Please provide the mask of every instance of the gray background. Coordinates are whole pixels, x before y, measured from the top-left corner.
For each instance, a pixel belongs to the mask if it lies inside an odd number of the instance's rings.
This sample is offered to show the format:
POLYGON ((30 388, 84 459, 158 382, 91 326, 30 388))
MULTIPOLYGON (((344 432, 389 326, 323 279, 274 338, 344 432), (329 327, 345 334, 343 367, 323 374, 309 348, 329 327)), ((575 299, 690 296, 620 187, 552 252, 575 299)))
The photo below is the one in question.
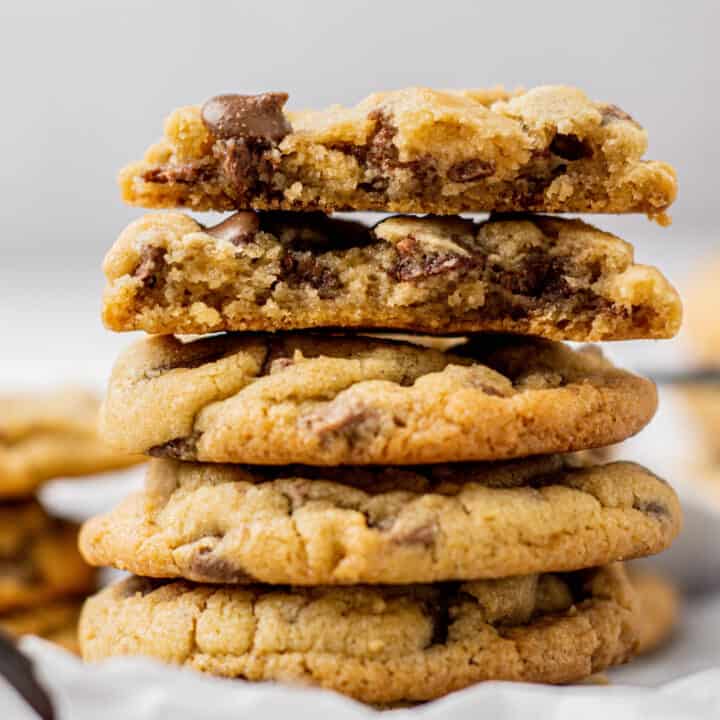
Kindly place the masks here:
POLYGON ((1 326, 6 329, 0 383, 70 377, 102 380, 115 353, 129 340, 104 332, 98 321, 102 277, 99 268, 102 256, 124 225, 143 211, 120 205, 115 173, 160 135, 163 117, 175 106, 198 102, 218 92, 285 89, 295 107, 355 102, 373 90, 418 85, 453 87, 562 83, 579 85, 593 98, 614 102, 632 113, 650 131, 650 156, 672 162, 678 169, 682 186, 671 230, 662 229, 639 217, 598 217, 592 221, 636 243, 640 259, 658 264, 681 285, 687 268, 713 239, 720 149, 714 135, 718 108, 717 80, 720 3, 712 1, 499 2, 487 3, 458 0, 361 2, 357 1, 191 2, 26 2, 0 2, 0 61, 3 97, 0 149, 1 326))

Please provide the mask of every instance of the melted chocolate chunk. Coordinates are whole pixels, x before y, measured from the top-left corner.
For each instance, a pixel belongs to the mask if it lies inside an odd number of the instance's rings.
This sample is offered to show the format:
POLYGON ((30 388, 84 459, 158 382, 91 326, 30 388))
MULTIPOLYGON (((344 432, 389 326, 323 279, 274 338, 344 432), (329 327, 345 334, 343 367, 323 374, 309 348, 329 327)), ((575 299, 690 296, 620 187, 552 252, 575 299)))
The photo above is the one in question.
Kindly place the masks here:
POLYGON ((481 256, 448 252, 435 253, 426 251, 412 235, 397 243, 396 248, 398 255, 398 260, 389 270, 390 275, 398 281, 403 282, 423 279, 457 270, 465 270, 478 266, 483 260, 481 256))
POLYGON ((662 503, 655 501, 642 501, 636 500, 633 504, 633 509, 635 509, 646 514, 655 516, 661 519, 669 517, 670 513, 668 508, 662 503))
POLYGON ((373 238, 369 229, 361 222, 331 217, 321 212, 308 212, 300 213, 281 211, 271 211, 260 214, 261 229, 276 236, 281 243, 296 251, 305 251, 322 252, 363 246, 372 242, 373 238))
POLYGON ((364 433, 375 434, 378 428, 378 415, 376 411, 365 407, 357 401, 343 402, 336 402, 321 410, 316 411, 306 418, 310 430, 320 436, 341 435, 351 439, 364 433))
POLYGON ((631 122, 639 128, 642 126, 629 114, 618 106, 613 104, 609 104, 604 107, 602 111, 602 125, 604 126, 619 120, 631 122))
POLYGON ((431 548, 434 544, 438 529, 437 524, 433 522, 412 529, 403 533, 393 535, 392 540, 397 543, 403 545, 421 545, 426 548, 431 548))
POLYGON ((214 226, 205 229, 206 233, 216 238, 227 241, 236 246, 252 241, 259 228, 260 224, 258 216, 255 212, 249 211, 235 213, 225 220, 214 226))
POLYGON ((134 272, 134 276, 141 281, 144 287, 150 289, 154 288, 157 284, 157 274, 164 263, 164 259, 166 252, 165 248, 154 246, 145 246, 141 253, 140 262, 134 272))
POLYGON ((489 176, 493 174, 495 170, 495 164, 489 161, 478 159, 472 159, 460 162, 450 167, 447 174, 450 180, 457 182, 468 182, 489 176))
POLYGON ((212 179, 215 174, 215 170, 204 161, 200 163, 187 163, 175 166, 164 166, 150 169, 144 173, 143 178, 144 182, 150 182, 162 184, 192 184, 212 179))
POLYGON ((204 104, 201 111, 203 122, 212 135, 218 139, 249 138, 260 139, 276 143, 283 139, 292 129, 284 114, 282 109, 288 98, 286 93, 271 92, 253 96, 230 94, 213 97, 204 104))
POLYGON ((319 297, 323 299, 331 299, 337 295, 342 286, 339 278, 335 272, 324 266, 320 260, 310 252, 300 252, 289 250, 283 256, 281 260, 282 275, 284 280, 292 287, 298 287, 304 285, 309 285, 318 291, 319 297))
POLYGON ((224 95, 215 97, 206 102, 201 111, 204 124, 216 141, 212 150, 220 174, 234 192, 235 200, 240 208, 248 203, 253 193, 270 182, 275 162, 271 156, 271 151, 280 140, 293 130, 283 113, 282 108, 288 97, 283 93, 266 93, 258 96, 224 95))
POLYGON ((338 144, 332 147, 355 157, 358 163, 373 171, 380 173, 380 177, 371 178, 362 184, 363 189, 372 192, 385 192, 389 184, 388 178, 382 176, 394 170, 401 169, 409 170, 418 184, 426 190, 437 183, 438 175, 434 159, 430 156, 423 156, 410 161, 403 162, 399 160, 399 152, 394 140, 397 130, 388 116, 378 109, 369 114, 369 119, 375 123, 365 146, 338 144))
POLYGON ((553 139, 549 148, 552 153, 566 160, 572 161, 590 157, 592 154, 592 150, 588 144, 573 134, 563 134, 557 133, 553 139))
POLYGON ((229 584, 244 583, 258 581, 254 577, 234 565, 226 559, 215 556, 211 549, 203 549, 195 554, 191 562, 190 570, 192 574, 201 579, 202 582, 207 582, 229 584))
POLYGON ((194 433, 189 436, 176 438, 163 444, 151 447, 146 452, 149 456, 163 458, 169 458, 182 461, 195 461, 197 452, 197 443, 201 435, 200 433, 194 433))
POLYGON ((226 348, 217 349, 219 348, 210 347, 209 349, 203 349, 203 352, 197 353, 187 357, 177 357, 170 361, 161 365, 148 369, 145 373, 146 379, 152 379, 160 376, 171 370, 178 369, 194 369, 217 361, 234 353, 226 348))

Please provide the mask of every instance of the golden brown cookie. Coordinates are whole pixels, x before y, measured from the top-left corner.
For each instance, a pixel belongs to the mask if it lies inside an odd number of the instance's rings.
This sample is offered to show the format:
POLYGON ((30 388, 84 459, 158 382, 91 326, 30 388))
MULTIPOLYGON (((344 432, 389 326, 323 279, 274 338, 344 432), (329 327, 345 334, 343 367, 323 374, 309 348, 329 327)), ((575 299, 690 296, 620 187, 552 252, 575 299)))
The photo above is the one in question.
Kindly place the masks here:
POLYGON ((448 585, 287 589, 261 585, 240 588, 157 581, 133 577, 102 591, 86 603, 80 622, 80 639, 83 658, 91 662, 122 655, 143 655, 217 675, 253 680, 280 680, 318 685, 370 703, 430 700, 486 679, 557 683, 573 682, 629 659, 637 644, 634 616, 635 595, 621 565, 565 575, 540 575, 448 585))
POLYGON ((694 423, 693 427, 697 430, 700 439, 701 456, 699 465, 720 466, 720 364, 719 362, 717 383, 706 382, 693 384, 689 383, 678 386, 675 390, 688 410, 694 423))
POLYGON ((321 111, 285 112, 286 93, 267 93, 256 96, 228 95, 212 98, 202 106, 184 107, 172 113, 165 123, 165 138, 148 149, 143 160, 126 167, 119 176, 123 199, 130 204, 153 208, 184 207, 199 210, 262 209, 309 210, 376 210, 394 212, 449 214, 471 211, 643 212, 666 223, 665 212, 677 193, 675 170, 667 163, 641 160, 647 148, 647 132, 629 115, 615 105, 590 101, 578 88, 545 86, 511 96, 501 91, 437 91, 419 87, 372 95, 351 109, 337 106, 321 111))
POLYGON ((76 598, 69 598, 55 601, 46 605, 42 605, 26 609, 22 609, 0 614, 0 630, 4 630, 14 636, 35 635, 55 643, 76 654, 80 653, 77 631, 78 622, 83 600, 76 598))
POLYGON ((150 463, 145 490, 128 497, 116 510, 86 522, 79 541, 83 555, 92 565, 110 565, 143 576, 187 579, 207 583, 264 583, 303 585, 374 583, 413 583, 490 578, 579 569, 658 552, 668 547, 681 527, 681 512, 677 496, 667 484, 633 462, 579 468, 570 457, 546 456, 502 463, 436 465, 396 468, 245 467, 156 460, 150 463))
POLYGON ((698 364, 708 368, 720 369, 720 319, 717 310, 720 306, 720 288, 717 281, 720 276, 720 255, 717 254, 702 258, 702 263, 688 280, 686 297, 687 303, 687 337, 693 358, 698 364))
POLYGON ((151 214, 129 225, 105 258, 106 289, 102 316, 110 329, 167 334, 200 334, 220 331, 279 330, 331 327, 404 330, 425 333, 458 334, 493 331, 535 335, 557 340, 590 341, 671 337, 679 330, 682 309, 677 293, 657 269, 634 263, 631 245, 581 222, 538 216, 498 216, 481 223, 455 217, 392 217, 369 229, 359 223, 329 218, 323 214, 242 212, 209 229, 182 213, 151 214))
POLYGON ((1 414, 0 419, 0 498, 12 498, 29 496, 42 484, 52 478, 87 475, 125 467, 142 460, 112 451, 97 436, 97 421, 100 402, 93 393, 77 388, 65 388, 41 392, 6 394, 0 395, 1 414))
POLYGON ((0 613, 16 609, 40 606, 60 597, 91 592, 95 589, 96 571, 84 562, 77 547, 78 525, 49 516, 38 503, 33 501, 0 504, 0 613))
POLYGON ((259 464, 407 464, 498 459, 583 449, 615 443, 639 431, 654 415, 657 394, 652 382, 615 368, 596 350, 575 351, 564 345, 538 339, 506 336, 481 336, 449 353, 403 343, 356 337, 302 334, 255 335, 238 333, 185 343, 168 336, 144 339, 129 348, 116 363, 100 421, 105 441, 124 452, 142 452, 185 460, 259 464))
POLYGON ((630 573, 630 579, 636 591, 638 600, 638 612, 637 616, 639 643, 638 650, 639 654, 650 653, 668 641, 678 622, 680 610, 680 597, 677 587, 668 579, 648 571, 633 569, 630 573))

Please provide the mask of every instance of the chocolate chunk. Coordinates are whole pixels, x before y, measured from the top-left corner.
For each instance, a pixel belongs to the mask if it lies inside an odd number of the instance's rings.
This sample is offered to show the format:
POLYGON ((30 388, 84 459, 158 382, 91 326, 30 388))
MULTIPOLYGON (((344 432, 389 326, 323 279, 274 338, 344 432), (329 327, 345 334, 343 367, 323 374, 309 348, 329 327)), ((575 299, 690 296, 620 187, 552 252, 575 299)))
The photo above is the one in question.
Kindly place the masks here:
POLYGON ((171 580, 164 581, 157 579, 153 579, 136 576, 131 576, 120 586, 123 591, 123 597, 130 598, 137 596, 145 597, 159 587, 171 580))
POLYGON ((670 514, 669 509, 662 503, 655 501, 646 501, 636 500, 633 504, 633 509, 637 510, 643 513, 655 516, 661 519, 669 518, 670 514))
POLYGON ((399 164, 399 153, 394 141, 397 129, 385 114, 377 110, 370 113, 368 117, 376 122, 375 126, 369 137, 364 152, 363 160, 365 164, 383 169, 392 169, 399 164))
POLYGON ((190 566, 190 571, 196 581, 213 583, 234 584, 255 582, 255 578, 240 568, 234 565, 226 559, 215 556, 211 548, 203 548, 193 556, 190 566))
MULTIPOLYGON (((437 181, 438 176, 434 160, 431 156, 419 157, 409 161, 403 162, 399 160, 399 151, 393 140, 398 130, 392 123, 389 117, 382 112, 377 110, 370 113, 368 118, 375 121, 375 125, 369 136, 367 144, 364 148, 354 147, 351 152, 358 160, 362 164, 371 170, 377 170, 384 174, 397 169, 405 169, 410 171, 419 185, 427 192, 437 181)), ((365 185, 376 191, 384 191, 390 183, 386 177, 370 179, 365 185)))
POLYGON ((438 529, 437 524, 432 522, 417 527, 403 533, 393 534, 392 538, 393 542, 403 545, 421 545, 428 548, 434 545, 438 529))
POLYGON ((258 215, 254 212, 250 211, 238 212, 216 225, 205 229, 206 233, 218 239, 224 240, 229 242, 236 246, 249 242, 253 239, 260 226, 258 215))
POLYGON ((334 271, 324 266, 320 260, 310 252, 287 251, 281 259, 282 277, 292 288, 304 285, 309 285, 318 291, 319 298, 330 299, 336 296, 342 285, 340 279, 334 271))
POLYGON ((220 95, 212 98, 203 105, 201 113, 204 124, 215 137, 220 139, 243 138, 261 139, 276 143, 293 131, 282 110, 288 98, 286 93, 271 92, 253 96, 236 94, 220 95))
POLYGON ((479 257, 472 255, 462 255, 457 253, 447 252, 434 253, 425 251, 419 242, 413 236, 409 236, 394 245, 400 259, 389 270, 390 275, 398 281, 403 282, 422 279, 450 272, 456 270, 462 271, 477 266, 480 261, 479 257))
POLYGON ((144 246, 140 258, 140 262, 134 273, 134 277, 141 281, 144 287, 150 289, 155 287, 157 283, 157 274, 163 263, 166 252, 164 248, 156 246, 144 246))
POLYGON ((192 162, 174 166, 169 165, 150 169, 145 172, 143 176, 143 181, 164 184, 191 184, 212 179, 215 173, 212 167, 205 161, 199 162, 192 162))
POLYGON ((602 111, 602 124, 603 126, 619 120, 631 122, 639 128, 642 126, 629 114, 618 106, 613 104, 609 104, 604 107, 602 111))
POLYGON ((491 268, 490 281, 499 285, 514 294, 535 298, 542 296, 548 299, 559 299, 569 297, 573 292, 565 280, 564 263, 561 258, 549 255, 541 249, 533 248, 526 253, 519 269, 509 271, 503 267, 495 266, 491 268))
POLYGON ((226 347, 221 348, 213 347, 206 347, 203 345, 198 353, 198 348, 189 348, 193 353, 185 357, 177 357, 170 361, 161 365, 148 369, 145 374, 146 379, 152 379, 158 377, 167 372, 176 369, 192 369, 215 362, 233 353, 233 350, 226 347))
POLYGON ((377 432, 379 425, 379 419, 377 411, 365 407, 360 401, 354 400, 347 401, 337 400, 322 409, 317 411, 304 418, 307 425, 312 432, 320 436, 337 435, 344 435, 350 439, 365 433, 373 435, 377 432))
POLYGON ((587 143, 576 136, 572 134, 561 134, 557 133, 553 139, 549 148, 552 153, 564 159, 571 161, 578 160, 592 156, 592 150, 587 143))
POLYGON ((447 173, 449 179, 455 182, 467 182, 489 176, 493 174, 495 170, 495 164, 489 161, 478 159, 472 159, 460 162, 450 167, 447 173))
POLYGON ((305 212, 301 213, 280 211, 271 211, 260 214, 261 229, 276 236, 281 243, 288 246, 293 250, 300 251, 324 252, 333 250, 338 251, 354 247, 361 247, 373 242, 372 234, 366 226, 361 222, 331 217, 321 212, 305 212))
POLYGON ((153 457, 168 458, 184 461, 195 461, 197 452, 197 443, 201 436, 201 433, 194 433, 189 436, 176 438, 163 444, 151 447, 145 453, 153 457))

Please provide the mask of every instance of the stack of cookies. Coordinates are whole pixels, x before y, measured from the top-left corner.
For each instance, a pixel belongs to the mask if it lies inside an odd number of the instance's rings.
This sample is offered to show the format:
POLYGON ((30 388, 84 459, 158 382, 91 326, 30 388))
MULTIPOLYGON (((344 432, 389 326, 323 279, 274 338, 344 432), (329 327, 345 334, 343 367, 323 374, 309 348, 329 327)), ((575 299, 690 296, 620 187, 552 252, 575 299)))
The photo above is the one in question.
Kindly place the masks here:
POLYGON ((15 635, 36 634, 59 643, 70 649, 77 650, 76 627, 82 599, 96 589, 95 571, 84 562, 77 548, 78 525, 48 513, 35 496, 41 486, 52 478, 86 475, 126 466, 135 459, 109 451, 97 437, 97 418, 99 403, 95 396, 83 390, 66 388, 47 392, 0 394, 0 405, 3 411, 0 420, 0 629, 15 635))
POLYGON ((235 212, 211 227, 175 211, 149 215, 128 226, 107 256, 104 319, 110 329, 154 333, 131 347, 115 365, 103 411, 103 435, 116 449, 152 455, 145 489, 82 528, 81 550, 89 562, 135 573, 87 602, 80 626, 85 659, 141 654, 226 677, 305 682, 378 704, 428 700, 485 679, 575 682, 634 655, 642 632, 636 592, 619 561, 665 550, 680 529, 680 507, 672 489, 648 470, 628 462, 602 464, 590 450, 621 441, 644 428, 657 408, 653 383, 615 367, 595 348, 574 349, 560 342, 672 337, 682 313, 677 293, 656 269, 634 263, 632 246, 581 221, 519 212, 642 212, 662 222, 676 191, 674 171, 665 163, 642 161, 647 134, 628 114, 569 88, 543 87, 528 92, 407 90, 371 96, 356 107, 314 112, 285 112, 286 94, 227 95, 175 111, 166 122, 164 139, 121 173, 123 198, 140 206, 235 212), (386 217, 372 227, 329 215, 337 209, 430 214, 386 217), (485 221, 460 218, 459 212, 492 212, 485 221), (449 350, 441 337, 466 336, 449 350), (383 332, 412 334, 407 341, 381 336, 383 332))

